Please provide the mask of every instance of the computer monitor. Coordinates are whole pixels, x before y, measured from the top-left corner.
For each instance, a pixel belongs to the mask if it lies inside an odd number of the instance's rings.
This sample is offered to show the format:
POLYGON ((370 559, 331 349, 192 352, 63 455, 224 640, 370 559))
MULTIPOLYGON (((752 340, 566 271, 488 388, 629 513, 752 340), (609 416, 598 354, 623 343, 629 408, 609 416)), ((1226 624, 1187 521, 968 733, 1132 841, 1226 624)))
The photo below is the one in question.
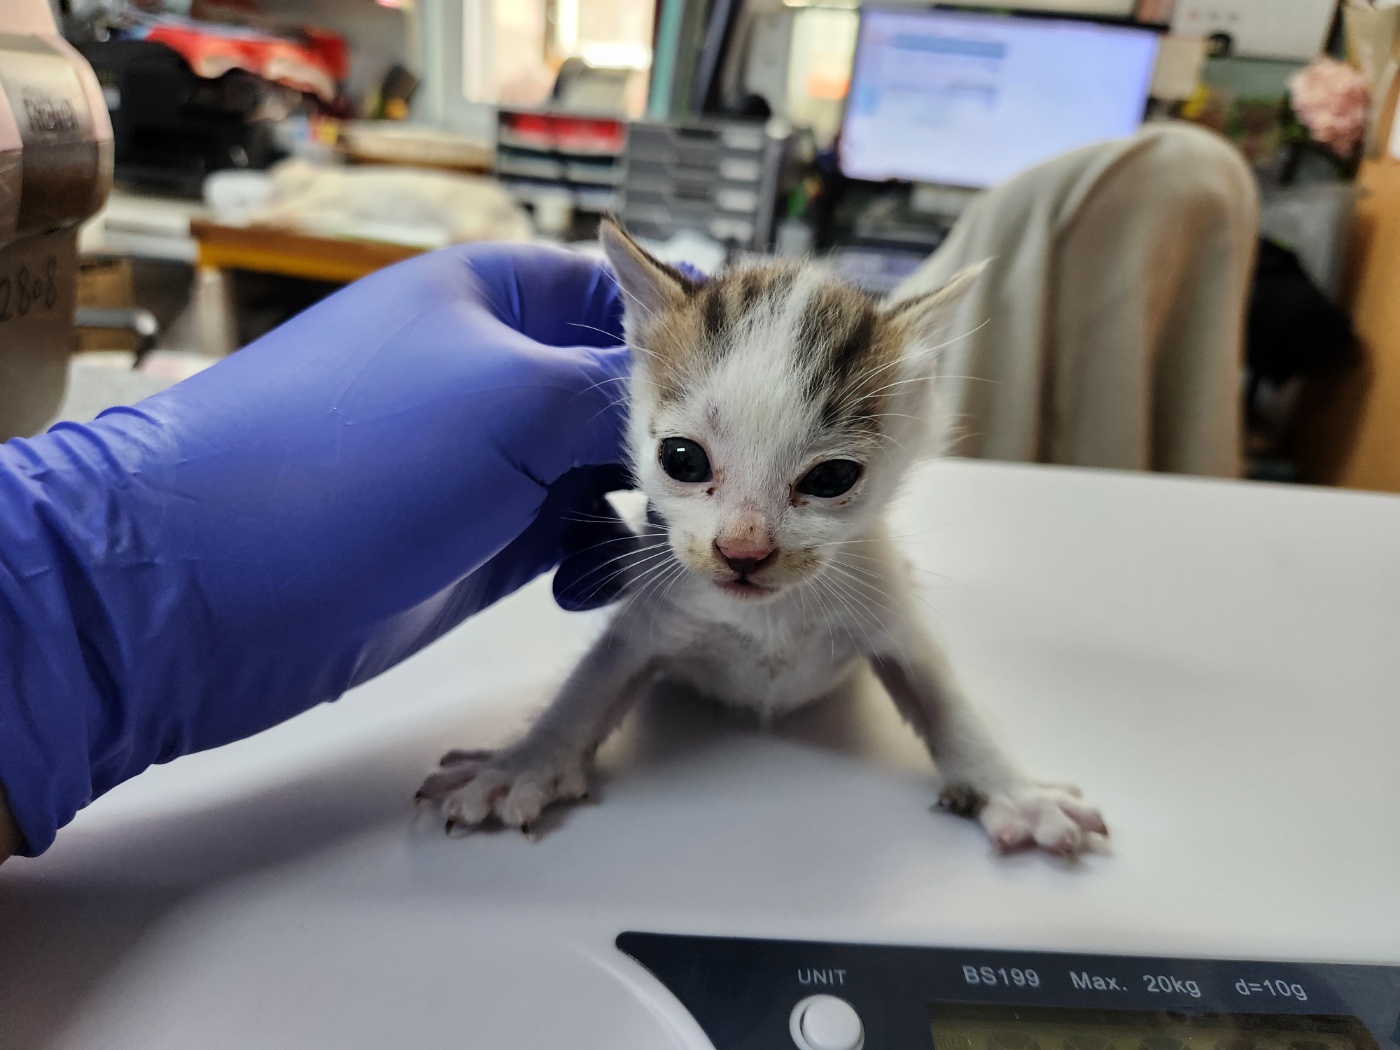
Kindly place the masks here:
POLYGON ((1138 0, 1015 0, 1014 4, 1008 4, 1007 0, 957 0, 956 7, 990 8, 1001 10, 1011 7, 1023 12, 1049 12, 1064 14, 1116 18, 1127 18, 1132 16, 1137 7, 1138 0))
POLYGON ((862 17, 840 144, 841 168, 849 178, 874 181, 905 180, 972 188, 992 186, 1046 159, 1094 142, 1132 133, 1143 121, 1159 43, 1156 31, 1143 27, 1059 18, 1010 16, 936 10, 865 8, 862 17))

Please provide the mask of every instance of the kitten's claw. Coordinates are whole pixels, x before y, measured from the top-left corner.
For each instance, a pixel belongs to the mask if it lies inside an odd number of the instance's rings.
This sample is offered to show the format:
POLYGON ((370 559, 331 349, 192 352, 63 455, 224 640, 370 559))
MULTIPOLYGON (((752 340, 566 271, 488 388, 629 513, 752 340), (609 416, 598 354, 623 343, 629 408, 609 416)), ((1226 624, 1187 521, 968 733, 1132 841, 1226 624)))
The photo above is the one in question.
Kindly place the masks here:
POLYGON ((452 819, 447 819, 445 826, 445 832, 449 838, 463 838, 469 835, 476 829, 471 825, 463 821, 452 819))
MULTIPOLYGON (((1070 785, 1029 784, 1007 791, 993 793, 983 798, 984 803, 975 814, 1000 852, 1007 853, 1036 847, 1063 857, 1075 857, 1098 846, 1102 838, 1108 836, 1108 829, 1098 809, 1083 800, 1079 789, 1070 785)), ((945 800, 954 792, 953 801, 966 801, 967 793, 978 794, 965 785, 955 785, 943 793, 945 800)), ((945 807, 955 812, 952 806, 945 801, 945 807)))
POLYGON ((937 808, 958 816, 969 817, 977 817, 987 803, 986 796, 967 783, 957 783, 946 786, 940 794, 937 808))
POLYGON ((466 750, 460 749, 453 749, 443 755, 439 762, 440 766, 445 768, 470 763, 479 763, 488 761, 493 757, 494 751, 478 749, 466 750))
POLYGON ((588 795, 586 760, 583 756, 541 757, 515 753, 449 752, 453 760, 428 777, 418 795, 442 805, 450 835, 464 834, 493 822, 517 829, 533 840, 538 834, 537 819, 553 803, 580 800, 588 795))
POLYGON ((482 767, 482 762, 464 759, 455 763, 441 765, 438 769, 428 776, 415 794, 415 801, 441 802, 453 792, 468 784, 475 778, 482 767))

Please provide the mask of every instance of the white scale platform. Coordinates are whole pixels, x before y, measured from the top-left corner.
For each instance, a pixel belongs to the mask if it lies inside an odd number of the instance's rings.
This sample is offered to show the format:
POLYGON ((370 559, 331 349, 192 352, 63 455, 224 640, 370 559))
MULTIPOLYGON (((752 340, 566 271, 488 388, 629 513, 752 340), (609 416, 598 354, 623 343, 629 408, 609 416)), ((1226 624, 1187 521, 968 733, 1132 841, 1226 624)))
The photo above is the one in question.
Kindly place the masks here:
POLYGON ((538 844, 509 833, 449 839, 408 801, 428 766, 449 746, 488 746, 506 740, 548 696, 602 621, 556 610, 541 580, 357 693, 249 741, 153 770, 91 806, 44 857, 0 868, 0 1047, 156 1050, 405 1046, 625 1050, 710 1046, 697 1024, 654 977, 613 945, 622 930, 943 946, 1400 964, 1400 498, 1061 469, 943 462, 917 475, 899 516, 931 610, 966 684, 1036 772, 1077 781, 1102 807, 1113 831, 1112 852, 1071 867, 1040 855, 996 858, 976 825, 929 811, 934 794, 927 757, 872 685, 849 707, 810 711, 768 734, 672 697, 652 702, 605 751, 599 803, 568 812, 538 844))

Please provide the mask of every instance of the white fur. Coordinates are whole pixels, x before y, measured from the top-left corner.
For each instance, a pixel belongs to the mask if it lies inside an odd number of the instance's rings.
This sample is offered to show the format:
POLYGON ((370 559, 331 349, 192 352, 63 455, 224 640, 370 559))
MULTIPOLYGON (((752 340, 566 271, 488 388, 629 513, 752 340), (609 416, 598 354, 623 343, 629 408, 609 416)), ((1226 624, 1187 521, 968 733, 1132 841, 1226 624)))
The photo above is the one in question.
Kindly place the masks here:
MULTIPOLYGON (((909 344, 888 377, 887 401, 878 438, 825 436, 803 386, 794 327, 807 299, 827 277, 814 266, 804 268, 788 296, 751 313, 733 339, 734 346, 693 379, 679 403, 663 400, 644 347, 637 347, 629 436, 639 486, 668 525, 650 527, 630 565, 630 589, 608 630, 567 681, 556 700, 518 744, 494 755, 446 763, 425 783, 422 796, 442 803, 451 828, 473 827, 491 818, 526 828, 548 803, 583 795, 592 754, 634 702, 658 677, 679 681, 730 705, 773 719, 834 691, 865 659, 929 747, 951 801, 973 794, 984 801, 979 818, 999 848, 1034 846, 1074 855, 1106 830, 1097 810, 1079 800, 1077 790, 1036 783, 1004 752, 958 688, 941 652, 923 625, 904 563, 884 526, 884 511, 927 433, 927 391, 939 347, 949 339, 953 315, 976 274, 958 279, 908 324, 909 344), (734 576, 712 547, 731 528, 764 529, 780 554, 770 573, 775 590, 757 598, 735 597, 716 584, 734 576), (793 486, 815 463, 832 458, 858 459, 866 470, 850 494, 829 500, 801 498, 793 486), (657 441, 672 435, 698 441, 708 450, 715 483, 678 483, 658 464, 657 441)), ((628 333, 644 330, 636 315, 658 314, 677 291, 644 259, 609 244, 620 281, 633 300, 628 333)))

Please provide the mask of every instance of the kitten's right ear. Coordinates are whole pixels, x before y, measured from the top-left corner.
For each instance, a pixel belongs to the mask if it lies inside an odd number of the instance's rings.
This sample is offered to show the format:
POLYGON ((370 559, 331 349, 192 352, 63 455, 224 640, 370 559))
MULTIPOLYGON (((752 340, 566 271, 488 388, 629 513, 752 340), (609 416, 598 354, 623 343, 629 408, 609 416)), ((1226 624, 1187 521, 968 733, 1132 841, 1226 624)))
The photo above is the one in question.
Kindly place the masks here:
POLYGON ((983 278, 990 261, 985 260, 961 270, 945 284, 934 291, 892 303, 884 308, 884 318, 898 326, 904 337, 906 362, 921 372, 930 373, 936 368, 939 355, 959 334, 963 304, 969 300, 973 290, 983 278))
POLYGON ((642 248, 612 218, 604 218, 600 228, 600 239, 606 256, 626 299, 627 314, 639 309, 643 317, 651 317, 679 304, 694 287, 694 282, 678 271, 656 259, 642 248))

